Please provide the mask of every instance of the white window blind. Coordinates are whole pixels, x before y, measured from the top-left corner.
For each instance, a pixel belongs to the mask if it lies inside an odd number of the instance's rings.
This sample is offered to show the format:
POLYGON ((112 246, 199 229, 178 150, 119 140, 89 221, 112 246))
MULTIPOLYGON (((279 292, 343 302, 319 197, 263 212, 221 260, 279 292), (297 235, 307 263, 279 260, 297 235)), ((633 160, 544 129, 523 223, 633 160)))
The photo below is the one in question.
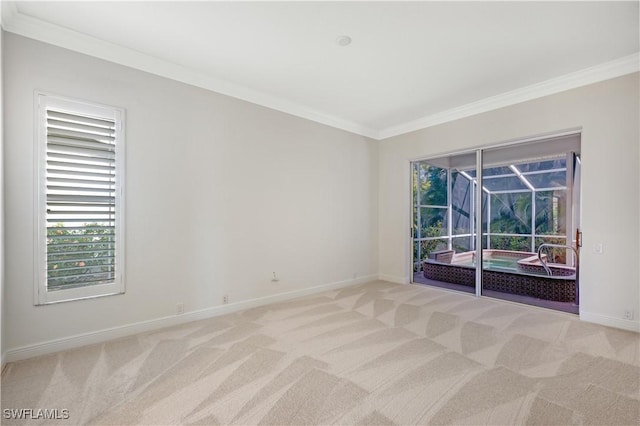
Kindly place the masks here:
POLYGON ((44 245, 44 255, 38 303, 46 303, 123 292, 122 275, 120 271, 123 245, 120 219, 122 199, 121 146, 119 111, 103 107, 54 98, 41 95, 41 137, 44 147, 44 163, 42 167, 44 177, 41 181, 40 209, 44 211, 44 220, 41 226, 40 246, 44 245))

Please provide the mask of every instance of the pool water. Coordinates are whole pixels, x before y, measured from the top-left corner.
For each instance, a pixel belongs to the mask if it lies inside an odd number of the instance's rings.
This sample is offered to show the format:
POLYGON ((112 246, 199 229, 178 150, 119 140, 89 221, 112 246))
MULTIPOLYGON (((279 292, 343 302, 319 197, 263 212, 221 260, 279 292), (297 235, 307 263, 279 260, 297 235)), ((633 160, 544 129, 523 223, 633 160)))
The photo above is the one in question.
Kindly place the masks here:
MULTIPOLYGON (((487 269, 507 271, 518 271, 518 266, 517 262, 521 259, 510 257, 495 257, 495 256, 489 259, 483 259, 483 269, 487 269)), ((471 266, 475 266, 475 260, 469 260, 471 261, 463 262, 459 263, 460 265, 471 266)))

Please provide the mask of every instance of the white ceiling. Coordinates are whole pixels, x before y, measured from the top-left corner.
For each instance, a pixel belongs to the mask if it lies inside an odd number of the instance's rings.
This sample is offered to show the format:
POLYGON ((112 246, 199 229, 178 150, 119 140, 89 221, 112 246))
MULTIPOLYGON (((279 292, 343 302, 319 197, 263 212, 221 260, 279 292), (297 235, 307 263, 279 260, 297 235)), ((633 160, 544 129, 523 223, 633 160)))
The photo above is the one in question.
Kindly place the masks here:
POLYGON ((293 114, 375 138, 381 138, 638 70, 639 32, 639 2, 595 2, 257 2, 3 2, 3 28, 13 32, 173 78, 293 114), (340 47, 335 39, 344 34, 351 36, 354 42, 349 47, 340 47))

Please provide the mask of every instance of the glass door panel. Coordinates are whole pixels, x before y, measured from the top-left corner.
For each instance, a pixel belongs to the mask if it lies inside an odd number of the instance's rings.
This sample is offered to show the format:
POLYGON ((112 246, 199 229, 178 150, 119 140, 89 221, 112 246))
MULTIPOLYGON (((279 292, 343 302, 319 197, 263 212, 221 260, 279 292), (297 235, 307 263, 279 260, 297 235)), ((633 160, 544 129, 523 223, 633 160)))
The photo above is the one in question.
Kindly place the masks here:
POLYGON ((538 142, 524 145, 523 152, 527 155, 520 155, 513 146, 483 150, 481 181, 483 195, 488 201, 484 205, 482 225, 482 249, 481 295, 577 313, 576 294, 577 284, 572 247, 566 243, 572 243, 571 228, 568 224, 574 218, 572 201, 578 188, 574 188, 572 175, 573 152, 553 152, 550 142, 544 143, 538 142), (537 147, 544 153, 536 156, 537 147))
POLYGON ((413 282, 472 293, 476 293, 474 255, 476 241, 475 220, 475 195, 477 188, 474 153, 437 158, 412 163, 412 196, 413 218, 412 224, 413 268, 413 282))

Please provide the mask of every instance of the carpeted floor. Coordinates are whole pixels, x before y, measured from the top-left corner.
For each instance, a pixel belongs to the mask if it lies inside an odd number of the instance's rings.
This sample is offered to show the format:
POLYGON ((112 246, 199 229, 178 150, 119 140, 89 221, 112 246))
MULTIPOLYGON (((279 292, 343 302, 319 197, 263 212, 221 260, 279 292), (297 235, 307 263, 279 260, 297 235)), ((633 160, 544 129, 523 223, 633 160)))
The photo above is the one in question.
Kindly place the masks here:
MULTIPOLYGON (((35 424, 184 424, 205 425, 228 424, 347 424, 370 425, 405 424, 549 424, 639 425, 640 339, 638 334, 581 322, 575 316, 416 286, 375 282, 304 298, 7 365, 2 378, 2 408, 69 409, 69 420, 30 421, 35 424)), ((3 419, 3 425, 22 422, 3 419)))

